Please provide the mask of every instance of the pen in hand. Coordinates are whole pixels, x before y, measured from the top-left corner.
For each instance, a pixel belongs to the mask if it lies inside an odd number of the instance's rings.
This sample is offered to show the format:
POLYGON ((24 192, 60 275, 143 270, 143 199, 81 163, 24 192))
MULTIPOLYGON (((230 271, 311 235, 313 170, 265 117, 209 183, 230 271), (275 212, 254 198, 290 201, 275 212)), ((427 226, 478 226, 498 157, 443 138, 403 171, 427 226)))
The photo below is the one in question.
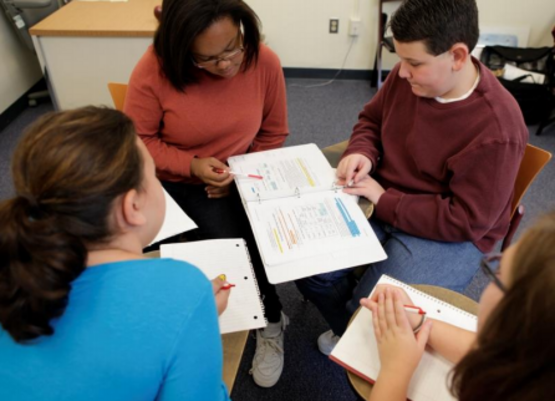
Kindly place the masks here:
POLYGON ((421 308, 417 306, 411 305, 404 305, 403 307, 406 312, 420 315, 426 315, 426 312, 421 308))
POLYGON ((234 284, 228 283, 226 279, 226 275, 224 274, 220 274, 222 275, 218 276, 221 280, 227 282, 219 289, 224 290, 228 290, 237 286, 234 284))
POLYGON ((218 311, 218 315, 220 315, 226 310, 231 291, 229 291, 232 285, 228 283, 224 274, 222 274, 212 280, 211 279, 216 306, 218 311))
MULTIPOLYGON (((230 174, 240 177, 251 178, 258 179, 262 180, 263 178, 264 177, 256 174, 235 172, 231 170, 228 170, 227 172, 230 174)), ((213 171, 219 174, 225 173, 226 171, 226 170, 217 168, 213 168, 213 171)))

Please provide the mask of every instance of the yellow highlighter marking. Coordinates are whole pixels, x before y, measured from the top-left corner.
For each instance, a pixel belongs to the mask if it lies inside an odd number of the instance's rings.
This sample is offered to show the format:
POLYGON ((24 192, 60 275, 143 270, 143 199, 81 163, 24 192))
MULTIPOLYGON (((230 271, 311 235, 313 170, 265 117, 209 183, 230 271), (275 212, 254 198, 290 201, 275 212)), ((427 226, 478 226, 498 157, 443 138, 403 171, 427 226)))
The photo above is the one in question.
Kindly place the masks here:
POLYGON ((273 229, 274 236, 277 243, 279 247, 281 253, 283 253, 283 249, 280 241, 278 235, 277 230, 273 229))
POLYGON ((315 182, 314 181, 308 172, 305 166, 302 161, 302 159, 297 159, 297 162, 302 170, 307 179, 310 186, 313 187, 315 186, 315 182))

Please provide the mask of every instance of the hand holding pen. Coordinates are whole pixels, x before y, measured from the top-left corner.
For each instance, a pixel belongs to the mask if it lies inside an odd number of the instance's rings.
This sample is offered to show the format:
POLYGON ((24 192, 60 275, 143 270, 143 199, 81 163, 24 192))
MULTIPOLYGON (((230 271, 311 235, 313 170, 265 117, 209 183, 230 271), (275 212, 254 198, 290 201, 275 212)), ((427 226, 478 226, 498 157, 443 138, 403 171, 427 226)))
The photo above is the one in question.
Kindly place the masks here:
POLYGON ((216 158, 212 157, 207 158, 194 158, 191 162, 190 169, 191 175, 198 178, 202 181, 210 186, 217 187, 224 187, 228 185, 233 181, 233 177, 229 174, 216 173, 215 169, 224 170, 228 167, 216 158))
POLYGON ((227 169, 215 168, 214 171, 219 174, 224 174, 226 173, 235 176, 239 177, 255 179, 262 180, 263 178, 264 177, 254 173, 245 173, 237 172, 227 169))
POLYGON ((223 274, 210 281, 212 282, 213 290, 214 295, 218 312, 218 315, 220 315, 224 312, 227 307, 228 302, 231 288, 235 287, 235 285, 227 282, 226 276, 223 274))
POLYGON ((421 325, 420 330, 415 334, 407 315, 426 316, 420 308, 403 304, 401 292, 394 287, 388 287, 377 295, 377 300, 362 299, 361 304, 372 312, 372 322, 377 342, 381 365, 381 370, 377 381, 386 377, 396 379, 405 378, 407 385, 423 354, 431 329, 431 320, 421 325))
POLYGON ((370 173, 372 166, 372 162, 365 156, 361 154, 351 154, 342 159, 336 169, 336 174, 339 181, 350 187, 352 185, 357 183, 370 173))
POLYGON ((381 293, 385 294, 386 289, 390 289, 396 292, 404 306, 405 312, 407 313, 407 317, 413 329, 417 328, 419 324, 423 323, 422 315, 425 314, 420 307, 414 305, 410 297, 402 288, 391 285, 385 284, 379 284, 372 293, 372 297, 367 300, 371 302, 377 303, 379 294, 381 293))

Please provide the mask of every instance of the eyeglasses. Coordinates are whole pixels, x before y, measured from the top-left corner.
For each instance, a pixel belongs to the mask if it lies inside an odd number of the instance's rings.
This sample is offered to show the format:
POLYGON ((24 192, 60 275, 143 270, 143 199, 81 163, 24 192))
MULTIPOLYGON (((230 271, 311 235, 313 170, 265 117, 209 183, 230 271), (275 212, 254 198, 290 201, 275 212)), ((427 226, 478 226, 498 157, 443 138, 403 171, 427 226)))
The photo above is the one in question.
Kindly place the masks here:
POLYGON ((506 288, 500 280, 498 276, 500 261, 503 254, 498 253, 492 254, 485 255, 481 261, 480 265, 483 272, 488 278, 494 282, 494 283, 501 291, 506 292, 506 288))
POLYGON ((225 54, 225 52, 223 56, 211 58, 211 59, 203 61, 197 61, 193 59, 195 66, 199 68, 216 67, 218 66, 220 62, 227 61, 232 61, 238 57, 238 56, 244 52, 244 49, 241 45, 240 47, 225 54))

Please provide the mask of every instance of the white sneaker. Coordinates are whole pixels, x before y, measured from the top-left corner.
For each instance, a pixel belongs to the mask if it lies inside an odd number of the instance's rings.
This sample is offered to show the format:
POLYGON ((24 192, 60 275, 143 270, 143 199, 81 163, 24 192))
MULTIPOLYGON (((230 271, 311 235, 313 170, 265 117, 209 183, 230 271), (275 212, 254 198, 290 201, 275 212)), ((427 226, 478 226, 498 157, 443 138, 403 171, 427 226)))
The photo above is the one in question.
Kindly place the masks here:
POLYGON ((284 362, 284 332, 286 327, 289 323, 289 319, 282 311, 280 322, 274 323, 269 323, 265 329, 260 329, 256 331, 256 349, 252 367, 249 373, 253 375, 253 379, 257 385, 268 388, 274 386, 277 382, 282 374, 284 362))
POLYGON ((317 340, 318 348, 322 354, 329 356, 340 339, 341 337, 334 334, 332 330, 328 330, 320 335, 317 340))

